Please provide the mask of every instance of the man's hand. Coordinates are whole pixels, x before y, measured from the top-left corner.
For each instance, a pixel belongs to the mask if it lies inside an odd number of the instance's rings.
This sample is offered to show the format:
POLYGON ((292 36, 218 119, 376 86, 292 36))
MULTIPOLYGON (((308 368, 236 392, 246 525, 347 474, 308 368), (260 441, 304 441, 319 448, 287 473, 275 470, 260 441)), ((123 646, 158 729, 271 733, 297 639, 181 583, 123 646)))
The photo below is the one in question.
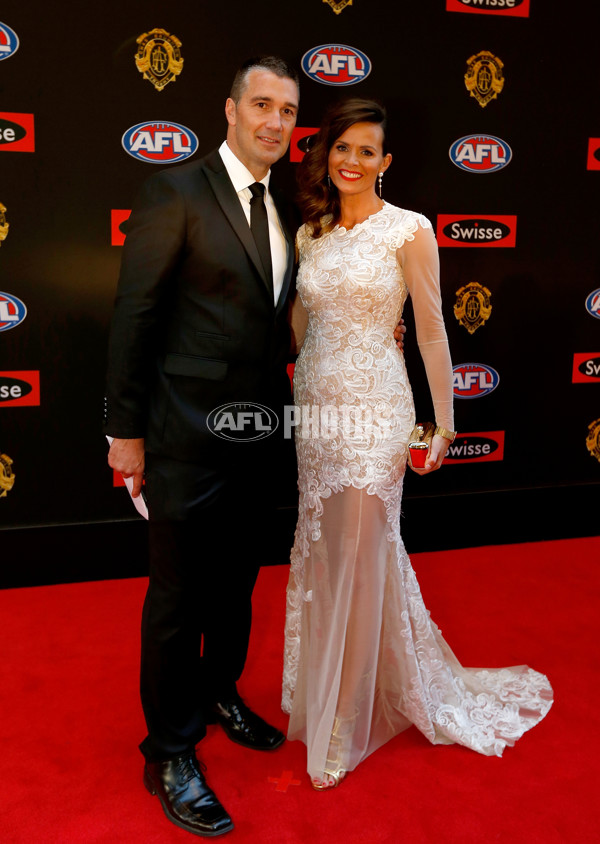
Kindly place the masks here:
POLYGON ((413 471, 421 475, 427 474, 440 468, 446 453, 451 443, 450 440, 440 435, 434 435, 424 468, 413 468, 413 471))
POLYGON ((124 439, 114 438, 110 447, 108 458, 108 463, 111 468, 121 473, 124 478, 133 477, 132 498, 138 497, 141 493, 144 469, 145 457, 144 438, 124 439))
POLYGON ((405 326, 403 318, 400 318, 398 323, 394 331, 394 337, 396 341, 397 348, 402 352, 404 347, 403 336, 406 331, 406 326, 405 326))

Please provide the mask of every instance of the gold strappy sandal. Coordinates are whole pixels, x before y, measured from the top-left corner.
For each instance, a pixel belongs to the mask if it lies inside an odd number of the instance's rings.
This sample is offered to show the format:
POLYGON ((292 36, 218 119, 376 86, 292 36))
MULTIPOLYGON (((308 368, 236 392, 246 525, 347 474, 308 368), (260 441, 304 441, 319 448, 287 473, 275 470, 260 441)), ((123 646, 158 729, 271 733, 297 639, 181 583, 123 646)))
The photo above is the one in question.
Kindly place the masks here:
POLYGON ((314 789, 321 791, 339 786, 346 775, 350 757, 351 739, 354 732, 357 713, 353 717, 345 719, 335 717, 322 779, 314 778, 310 781, 314 789))

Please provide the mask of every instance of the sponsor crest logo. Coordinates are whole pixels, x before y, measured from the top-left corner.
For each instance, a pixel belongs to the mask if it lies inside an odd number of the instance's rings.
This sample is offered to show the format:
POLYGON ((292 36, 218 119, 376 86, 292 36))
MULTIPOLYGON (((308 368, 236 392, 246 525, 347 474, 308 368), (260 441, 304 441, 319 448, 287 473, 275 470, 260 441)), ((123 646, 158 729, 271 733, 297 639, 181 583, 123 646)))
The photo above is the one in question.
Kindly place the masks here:
POLYGON ((600 352, 596 353, 574 353, 573 363, 572 378, 572 383, 600 383, 600 352))
POLYGON ((440 214, 437 218, 437 238, 439 247, 516 247, 516 235, 517 215, 480 215, 474 216, 440 214))
POLYGON ((509 145, 501 139, 490 135, 469 135, 456 140, 450 148, 449 155, 453 163, 460 168, 469 172, 480 173, 487 173, 494 172, 508 165, 512 157, 512 151, 509 145))
POLYGON ((6 219, 5 215, 7 210, 5 206, 0 202, 0 245, 6 238, 8 234, 9 228, 9 224, 6 219))
POLYGON ((254 441, 268 437, 277 429, 279 422, 277 415, 269 408, 261 404, 237 402, 223 405, 211 411, 207 419, 207 426, 212 433, 219 438, 234 441, 254 441))
POLYGON ((529 17, 529 10, 530 0, 446 0, 446 11, 471 13, 514 16, 523 17, 529 17))
POLYGON ((340 14, 346 7, 353 4, 353 0, 323 0, 323 2, 327 3, 332 9, 336 14, 340 14))
POLYGON ((590 293, 586 300, 586 308, 589 314, 594 317, 600 319, 600 287, 590 293))
POLYGON ((126 235, 126 231, 124 225, 129 218, 131 213, 131 209, 111 209, 111 245, 120 246, 124 244, 126 235))
POLYGON ((0 113, 0 151, 10 151, 35 152, 34 126, 34 114, 8 113, 0 113))
POLYGON ((193 155, 198 147, 198 140, 195 134, 186 127, 176 123, 159 121, 148 121, 133 126, 124 133, 122 140, 123 147, 131 156, 147 163, 166 164, 181 161, 193 155))
POLYGON ((588 433, 586 439, 586 446, 591 456, 596 458, 600 463, 600 419, 595 419, 588 427, 588 433))
POLYGON ((24 303, 16 297, 7 293, 0 292, 0 332, 8 330, 17 326, 24 320, 27 314, 27 309, 24 303))
POLYGON ((500 379, 499 375, 496 370, 489 366, 477 363, 466 363, 464 364, 459 364, 453 367, 453 388, 454 396, 458 398, 471 399, 482 397, 492 392, 498 386, 500 379))
POLYGON ((12 489, 15 479, 15 475, 12 469, 13 461, 9 456, 0 452, 0 497, 6 497, 8 492, 12 489))
POLYGON ((12 406, 39 406, 40 402, 40 384, 39 371, 16 371, 12 372, 0 372, 0 408, 12 406))
POLYGON ((138 50, 135 56, 135 61, 138 71, 143 74, 143 78, 149 80, 154 86, 156 90, 161 91, 182 72, 184 60, 181 56, 181 41, 175 36, 170 34, 164 29, 155 28, 148 33, 143 34, 137 38, 138 50))
POLYGON ((454 314, 459 323, 472 334, 489 319, 492 310, 491 299, 491 291, 477 282, 473 282, 460 288, 456 294, 457 298, 454 307, 454 314))
POLYGON ((457 434, 454 443, 450 445, 443 462, 450 464, 497 461, 502 461, 504 457, 504 449, 505 431, 489 431, 464 434, 457 434))
POLYGON ((588 142, 588 149, 587 170, 600 170, 600 138, 590 138, 588 142))
POLYGON ((335 86, 346 86, 356 84, 364 80, 371 71, 371 63, 369 58, 359 50, 350 46, 337 44, 328 44, 313 48, 305 53, 301 61, 303 72, 312 79, 323 84, 335 86))
POLYGON ((488 51, 483 51, 470 57, 467 61, 467 71, 464 77, 466 87, 472 97, 476 98, 480 106, 484 107, 501 92, 504 86, 504 78, 502 70, 504 66, 501 60, 488 51))
POLYGON ((5 23, 0 23, 0 60, 1 60, 11 57, 19 49, 19 40, 17 34, 9 27, 5 23))

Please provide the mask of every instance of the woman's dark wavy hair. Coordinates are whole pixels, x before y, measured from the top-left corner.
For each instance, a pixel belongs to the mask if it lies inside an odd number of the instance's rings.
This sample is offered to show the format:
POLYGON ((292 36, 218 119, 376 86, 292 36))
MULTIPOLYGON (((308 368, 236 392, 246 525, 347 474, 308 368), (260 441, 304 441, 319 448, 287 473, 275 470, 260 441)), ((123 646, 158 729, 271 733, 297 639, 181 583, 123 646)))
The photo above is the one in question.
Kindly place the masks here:
POLYGON ((333 184, 329 185, 328 174, 328 159, 329 153, 336 140, 349 128, 356 123, 363 122, 380 125, 383 131, 383 153, 387 155, 386 134, 387 115, 383 105, 374 100, 357 98, 351 98, 336 103, 329 107, 324 116, 319 132, 310 139, 308 149, 299 167, 298 174, 298 201, 304 222, 309 224, 313 238, 317 238, 341 221, 341 209, 338 191, 333 184), (322 220, 328 214, 332 215, 330 220, 322 220))

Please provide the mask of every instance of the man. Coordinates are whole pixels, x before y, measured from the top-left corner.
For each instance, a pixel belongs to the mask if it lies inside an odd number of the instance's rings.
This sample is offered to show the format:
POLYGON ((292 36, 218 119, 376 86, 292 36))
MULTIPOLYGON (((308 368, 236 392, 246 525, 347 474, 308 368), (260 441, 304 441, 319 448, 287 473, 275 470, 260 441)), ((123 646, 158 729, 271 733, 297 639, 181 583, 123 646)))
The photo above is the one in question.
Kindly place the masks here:
POLYGON ((158 173, 145 183, 129 221, 110 339, 105 431, 114 438, 109 453, 110 466, 133 480, 133 496, 139 495, 145 474, 150 527, 150 575, 142 622, 141 696, 148 732, 140 747, 145 757, 144 782, 152 794, 157 794, 169 820, 197 835, 215 836, 234 828, 229 815, 206 783, 194 749, 206 732, 206 723, 218 721, 232 740, 258 750, 276 749, 284 740, 283 734, 248 709, 235 688, 246 659, 251 616, 251 598, 265 538, 272 528, 267 512, 276 490, 269 466, 281 463, 284 443, 273 437, 250 443, 216 438, 207 425, 210 411, 230 402, 260 403, 276 411, 290 400, 285 368, 289 344, 287 301, 292 281, 296 221, 291 208, 270 187, 270 167, 287 152, 299 104, 298 74, 280 58, 268 57, 246 62, 236 76, 225 109, 228 126, 225 144, 206 158, 158 173))

